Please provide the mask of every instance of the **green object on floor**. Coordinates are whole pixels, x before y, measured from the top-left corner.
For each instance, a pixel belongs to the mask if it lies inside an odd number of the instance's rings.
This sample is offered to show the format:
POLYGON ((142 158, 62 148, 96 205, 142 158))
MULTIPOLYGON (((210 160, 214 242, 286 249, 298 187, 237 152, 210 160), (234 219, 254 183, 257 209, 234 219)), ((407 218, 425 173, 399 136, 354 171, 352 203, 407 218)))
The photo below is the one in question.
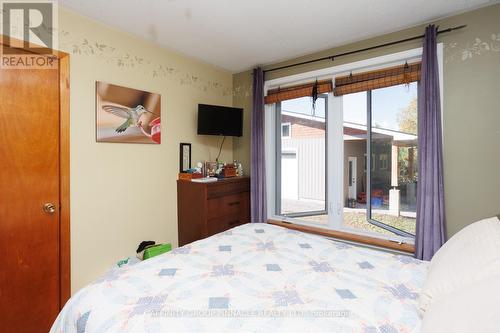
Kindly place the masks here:
POLYGON ((143 260, 145 260, 159 255, 168 252, 172 250, 172 247, 170 243, 166 243, 164 244, 160 244, 149 247, 148 248, 144 250, 143 260))
POLYGON ((122 266, 127 264, 129 262, 129 258, 128 258, 121 260, 117 262, 117 266, 119 267, 123 267, 122 266))

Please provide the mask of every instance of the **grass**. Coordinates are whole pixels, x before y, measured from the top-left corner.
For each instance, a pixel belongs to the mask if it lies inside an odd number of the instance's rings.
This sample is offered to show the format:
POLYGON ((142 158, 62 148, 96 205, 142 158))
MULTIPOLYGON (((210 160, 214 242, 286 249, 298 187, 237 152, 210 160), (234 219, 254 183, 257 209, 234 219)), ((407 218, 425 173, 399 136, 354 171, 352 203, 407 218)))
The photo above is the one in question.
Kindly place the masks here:
MULTIPOLYGON (((344 225, 351 228, 358 229, 380 233, 388 235, 395 235, 391 232, 376 226, 366 221, 366 216, 364 213, 344 212, 344 225)), ((373 219, 407 232, 415 235, 415 220, 416 219, 402 216, 397 217, 389 215, 379 214, 372 214, 373 219)))
MULTIPOLYGON (((395 234, 391 232, 374 225, 366 221, 366 213, 350 212, 344 212, 344 226, 350 228, 393 236, 395 234)), ((376 220, 415 235, 415 219, 413 218, 401 216, 398 217, 384 214, 376 214, 372 214, 372 218, 376 220)), ((321 224, 328 224, 328 215, 318 215, 316 216, 312 216, 301 218, 308 221, 321 224)))

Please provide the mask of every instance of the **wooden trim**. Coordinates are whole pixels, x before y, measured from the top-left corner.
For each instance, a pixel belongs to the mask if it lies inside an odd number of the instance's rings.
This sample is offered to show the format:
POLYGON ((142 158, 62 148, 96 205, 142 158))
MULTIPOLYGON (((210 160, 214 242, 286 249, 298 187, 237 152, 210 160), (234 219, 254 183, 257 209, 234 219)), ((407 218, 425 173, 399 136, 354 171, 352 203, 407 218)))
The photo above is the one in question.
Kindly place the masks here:
MULTIPOLYGON (((20 40, 16 38, 0 34, 0 44, 6 45, 10 47, 15 49, 19 49, 27 51, 30 53, 44 55, 48 55, 48 54, 36 52, 36 48, 42 48, 42 46, 34 43, 29 42, 27 46, 31 48, 27 50, 24 48, 20 48, 16 46, 11 45, 12 41, 16 41, 16 44, 23 43, 24 46, 24 41, 20 40)), ((68 53, 58 50, 52 50, 51 54, 59 59, 61 59, 69 55, 68 53)))
MULTIPOLYGON (((315 82, 311 82, 309 83, 303 84, 281 88, 272 89, 267 92, 267 96, 265 96, 265 104, 272 104, 286 100, 310 96, 312 95, 312 91, 315 84, 315 82)), ((328 93, 333 91, 333 84, 332 80, 321 80, 323 81, 318 81, 317 90, 319 94, 328 93)))
POLYGON ((70 244, 70 77, 70 58, 67 54, 59 59, 60 89, 60 252, 60 307, 61 309, 70 297, 71 293, 70 244))
POLYGON ((415 248, 413 244, 400 244, 396 242, 377 238, 340 231, 316 227, 296 224, 275 220, 268 219, 268 223, 274 225, 308 233, 345 240, 347 241, 385 248, 413 254, 415 252, 415 248))

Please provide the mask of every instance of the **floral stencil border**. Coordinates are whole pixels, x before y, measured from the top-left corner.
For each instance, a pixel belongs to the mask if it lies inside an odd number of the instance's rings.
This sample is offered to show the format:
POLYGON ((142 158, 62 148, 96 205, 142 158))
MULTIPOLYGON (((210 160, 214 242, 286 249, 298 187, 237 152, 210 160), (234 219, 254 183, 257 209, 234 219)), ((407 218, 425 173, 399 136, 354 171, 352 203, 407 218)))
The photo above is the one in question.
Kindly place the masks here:
POLYGON ((109 64, 124 68, 132 68, 140 70, 145 74, 154 79, 162 79, 167 78, 174 79, 181 86, 187 86, 205 92, 214 92, 224 96, 232 96, 233 92, 231 88, 224 85, 223 83, 207 79, 191 73, 182 71, 175 67, 164 64, 159 64, 154 62, 149 59, 127 52, 122 52, 115 47, 102 42, 84 37, 72 37, 69 32, 62 30, 59 35, 61 49, 75 55, 94 56, 104 61, 109 64))
POLYGON ((458 59, 462 61, 466 61, 478 56, 491 52, 500 52, 500 33, 492 33, 489 38, 484 38, 477 37, 472 41, 466 42, 465 45, 457 42, 451 42, 445 45, 445 54, 448 54, 445 59, 445 62, 449 62, 454 61, 458 59))

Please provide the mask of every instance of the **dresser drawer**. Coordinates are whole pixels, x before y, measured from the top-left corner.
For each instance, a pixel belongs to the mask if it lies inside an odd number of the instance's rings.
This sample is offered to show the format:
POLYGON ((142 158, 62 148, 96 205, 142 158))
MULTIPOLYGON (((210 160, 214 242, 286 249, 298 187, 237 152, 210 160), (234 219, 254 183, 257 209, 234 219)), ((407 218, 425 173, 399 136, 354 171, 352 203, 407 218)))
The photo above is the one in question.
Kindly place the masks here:
POLYGON ((177 180, 178 235, 179 243, 181 246, 227 230, 239 225, 250 222, 250 178, 246 177, 232 177, 234 178, 221 179, 216 182, 204 183, 199 183, 181 180, 177 180))
POLYGON ((233 181, 226 183, 218 182, 209 184, 207 187, 207 198, 210 199, 216 198, 228 195, 241 193, 250 191, 250 183, 248 178, 244 179, 238 179, 238 181, 233 181))
POLYGON ((208 200, 207 209, 208 207, 208 219, 214 218, 237 214, 241 216, 249 215, 249 192, 243 192, 238 194, 228 195, 208 200))
POLYGON ((211 236, 218 233, 223 232, 234 227, 244 224, 249 222, 249 219, 243 217, 238 214, 237 214, 216 218, 209 219, 207 222, 207 229, 208 235, 206 236, 211 236))

